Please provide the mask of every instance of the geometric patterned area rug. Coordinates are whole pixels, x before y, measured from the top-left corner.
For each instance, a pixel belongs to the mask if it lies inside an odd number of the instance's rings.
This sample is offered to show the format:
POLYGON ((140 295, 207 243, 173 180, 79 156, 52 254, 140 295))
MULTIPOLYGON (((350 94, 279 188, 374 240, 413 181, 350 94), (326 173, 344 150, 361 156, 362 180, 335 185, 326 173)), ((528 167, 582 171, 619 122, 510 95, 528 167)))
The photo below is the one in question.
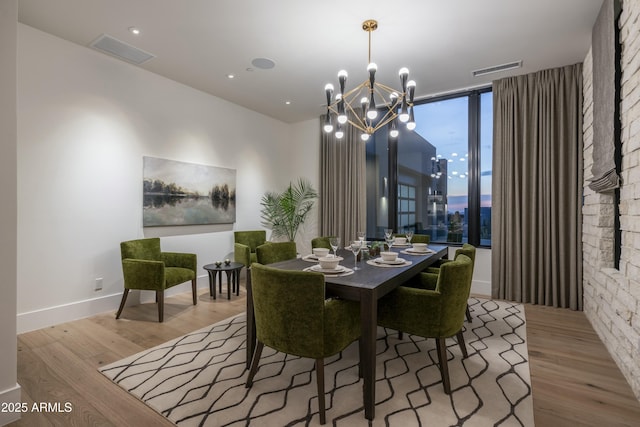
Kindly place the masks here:
MULTIPOLYGON (((502 301, 470 298, 469 303, 473 321, 465 324, 464 334, 469 356, 464 359, 454 339, 447 340, 451 395, 444 393, 437 362, 435 340, 405 334, 401 341, 395 331, 378 328, 377 350, 376 417, 371 425, 365 418, 362 401, 362 381, 358 376, 358 346, 356 342, 334 357, 325 359, 326 423, 338 426, 534 426, 524 311, 521 304, 502 301)), ((244 388, 248 372, 245 368, 245 315, 241 314, 101 368, 101 372, 121 387, 179 426, 270 426, 319 425, 317 393, 313 360, 284 355, 265 346, 252 389, 244 388)))

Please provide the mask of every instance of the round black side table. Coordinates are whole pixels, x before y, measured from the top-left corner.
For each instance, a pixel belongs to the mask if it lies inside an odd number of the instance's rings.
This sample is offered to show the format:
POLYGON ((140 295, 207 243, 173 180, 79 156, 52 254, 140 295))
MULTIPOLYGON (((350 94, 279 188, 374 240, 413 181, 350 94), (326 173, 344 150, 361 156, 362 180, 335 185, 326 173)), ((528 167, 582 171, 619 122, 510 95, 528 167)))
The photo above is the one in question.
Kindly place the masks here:
POLYGON ((237 262, 231 262, 228 266, 223 263, 219 266, 213 263, 205 265, 203 268, 208 271, 210 295, 216 300, 216 289, 215 282, 216 276, 220 273, 218 277, 218 285, 220 294, 222 294, 222 272, 225 272, 227 277, 227 290, 228 298, 230 300, 232 288, 239 296, 239 281, 241 269, 244 267, 244 264, 237 262))

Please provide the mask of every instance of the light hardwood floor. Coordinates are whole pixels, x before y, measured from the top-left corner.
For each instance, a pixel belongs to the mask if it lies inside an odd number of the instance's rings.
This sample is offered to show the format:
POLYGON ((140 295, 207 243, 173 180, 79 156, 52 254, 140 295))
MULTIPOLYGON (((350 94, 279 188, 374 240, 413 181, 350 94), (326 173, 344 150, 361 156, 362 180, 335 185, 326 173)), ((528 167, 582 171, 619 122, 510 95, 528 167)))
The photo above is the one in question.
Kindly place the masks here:
MULTIPOLYGON (((243 285, 240 297, 210 299, 206 291, 201 289, 197 306, 192 306, 190 293, 167 298, 165 305, 165 323, 158 324, 156 304, 126 308, 121 319, 116 321, 112 312, 27 333, 18 336, 18 381, 22 388, 23 401, 31 408, 33 403, 60 403, 71 402, 73 411, 66 413, 47 413, 27 412, 11 426, 169 426, 173 425, 135 398, 122 391, 97 371, 99 367, 244 311, 246 294, 243 285)), ((605 349, 582 312, 535 306, 525 306, 536 427, 554 426, 640 426, 640 404, 605 349)))

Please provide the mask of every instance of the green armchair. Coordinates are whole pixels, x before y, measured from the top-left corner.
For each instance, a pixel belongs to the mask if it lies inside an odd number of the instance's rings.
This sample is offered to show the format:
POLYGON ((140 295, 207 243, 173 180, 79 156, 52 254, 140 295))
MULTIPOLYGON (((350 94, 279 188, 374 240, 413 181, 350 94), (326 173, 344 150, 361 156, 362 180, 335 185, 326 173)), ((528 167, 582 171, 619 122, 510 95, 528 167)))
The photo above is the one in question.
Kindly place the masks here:
POLYGON ((471 259, 461 253, 454 261, 442 265, 439 275, 427 274, 422 274, 426 287, 434 286, 434 290, 401 286, 380 300, 378 306, 378 325, 427 338, 435 338, 440 369, 445 393, 450 394, 451 390, 447 364, 447 353, 445 339, 453 336, 457 338, 463 357, 467 357, 467 352, 462 331, 470 289, 473 265, 471 259))
POLYGON ((297 256, 296 242, 272 242, 256 247, 256 257, 258 263, 265 265, 296 258, 297 256))
MULTIPOLYGON (((454 260, 461 254, 468 256, 471 260, 473 265, 475 265, 476 248, 470 244, 466 243, 455 251, 454 260)), ((440 266, 445 263, 452 261, 444 259, 442 260, 435 266, 427 268, 426 273, 438 274, 440 266)), ((467 306, 465 314, 468 322, 471 322, 472 320, 469 308, 467 306)))
POLYGON ((253 230, 251 231, 238 231, 234 232, 234 260, 243 264, 245 267, 250 268, 252 263, 257 261, 256 250, 257 247, 266 243, 266 230, 253 230))
POLYGON ((252 266, 253 299, 257 338, 257 344, 246 384, 247 389, 251 387, 257 372, 262 350, 265 345, 277 351, 297 356, 315 359, 320 423, 325 425, 324 359, 340 352, 360 337, 360 324, 359 303, 352 301, 333 299, 325 300, 324 275, 317 273, 276 269, 257 263, 252 266))
POLYGON ((321 236, 312 239, 311 244, 312 249, 315 248, 321 248, 332 249, 330 243, 329 244, 330 238, 333 236, 321 236))
POLYGON ((193 304, 197 305, 197 290, 196 285, 197 255, 188 253, 161 252, 160 243, 160 238, 149 238, 122 242, 120 245, 124 280, 124 291, 120 306, 116 315, 116 319, 120 318, 130 289, 155 291, 158 308, 159 322, 163 322, 164 302, 164 290, 187 281, 192 281, 193 304))

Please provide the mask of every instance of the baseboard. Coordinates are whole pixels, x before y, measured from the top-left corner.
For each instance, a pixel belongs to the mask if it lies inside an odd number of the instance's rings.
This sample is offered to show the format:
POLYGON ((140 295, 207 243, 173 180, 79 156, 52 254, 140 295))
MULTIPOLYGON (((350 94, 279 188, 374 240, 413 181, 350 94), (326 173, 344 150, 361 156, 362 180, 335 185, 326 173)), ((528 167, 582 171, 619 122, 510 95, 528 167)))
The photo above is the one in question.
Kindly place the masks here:
MULTIPOLYGON (((104 296, 23 313, 17 314, 17 334, 23 333, 83 318, 110 311, 116 312, 122 297, 122 292, 104 296)), ((473 280, 471 294, 490 297, 491 293, 491 283, 486 281, 479 281, 473 280)), ((130 294, 127 301, 127 306, 141 303, 147 303, 152 301, 156 298, 152 292, 146 292, 137 296, 130 294)), ((190 283, 185 283, 167 290, 165 295, 169 296, 190 291, 190 283)), ((198 289, 208 289, 208 276, 199 276, 198 281, 198 289)))
POLYGON ((17 383, 14 387, 0 392, 0 403, 3 409, 0 413, 0 426, 4 426, 21 418, 19 410, 11 410, 15 408, 15 405, 21 405, 21 386, 17 383))
MULTIPOLYGON (((122 292, 114 294, 107 295, 61 305, 17 314, 17 334, 23 333, 83 318, 110 311, 116 312, 119 306, 122 296, 122 292)), ((143 302, 153 301, 155 298, 154 292, 144 292, 142 296, 138 293, 131 292, 127 300, 127 306, 133 305, 143 302)), ((190 282, 173 287, 165 292, 165 296, 170 296, 176 294, 190 291, 191 287, 190 282)), ((198 277, 198 289, 208 288, 208 276, 198 277)))
POLYGON ((487 281, 479 281, 473 280, 472 282, 471 293, 475 295, 484 296, 488 297, 489 299, 491 296, 491 283, 487 281))
POLYGON ((87 317, 107 311, 112 310, 117 310, 123 293, 119 293, 56 306, 19 314, 17 316, 17 333, 19 334, 87 317))

